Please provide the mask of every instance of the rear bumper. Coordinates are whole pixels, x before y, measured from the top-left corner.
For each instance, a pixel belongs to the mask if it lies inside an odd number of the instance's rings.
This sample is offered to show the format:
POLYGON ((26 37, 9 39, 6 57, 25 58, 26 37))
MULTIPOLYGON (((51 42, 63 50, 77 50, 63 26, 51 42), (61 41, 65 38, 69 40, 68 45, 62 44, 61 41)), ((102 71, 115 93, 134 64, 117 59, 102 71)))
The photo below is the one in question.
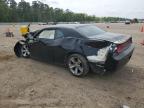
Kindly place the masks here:
POLYGON ((116 71, 121 68, 128 63, 132 56, 134 49, 134 45, 132 44, 128 49, 124 51, 120 54, 119 55, 113 54, 108 54, 107 60, 106 60, 105 64, 90 63, 90 65, 91 69, 95 72, 98 72, 99 73, 99 71, 97 71, 97 69, 100 70, 107 72, 111 72, 116 71))

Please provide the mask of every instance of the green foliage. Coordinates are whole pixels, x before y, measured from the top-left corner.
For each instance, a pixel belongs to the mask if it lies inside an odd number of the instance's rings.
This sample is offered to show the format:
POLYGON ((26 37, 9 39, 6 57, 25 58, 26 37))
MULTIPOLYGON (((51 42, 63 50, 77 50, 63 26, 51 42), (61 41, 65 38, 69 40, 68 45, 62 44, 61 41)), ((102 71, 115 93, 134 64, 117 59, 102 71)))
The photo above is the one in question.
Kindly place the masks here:
POLYGON ((64 11, 65 10, 57 8, 49 7, 49 5, 48 5, 36 0, 35 2, 34 0, 30 6, 30 3, 23 0, 17 4, 15 0, 0 0, 0 22, 84 22, 82 23, 89 22, 114 22, 126 20, 124 18, 106 17, 102 17, 102 18, 94 16, 92 16, 82 13, 75 13, 69 10, 68 9, 64 11))
POLYGON ((0 0, 0 21, 4 21, 3 22, 10 20, 8 19, 9 15, 8 17, 9 13, 9 10, 7 5, 5 1, 4 0, 0 0))

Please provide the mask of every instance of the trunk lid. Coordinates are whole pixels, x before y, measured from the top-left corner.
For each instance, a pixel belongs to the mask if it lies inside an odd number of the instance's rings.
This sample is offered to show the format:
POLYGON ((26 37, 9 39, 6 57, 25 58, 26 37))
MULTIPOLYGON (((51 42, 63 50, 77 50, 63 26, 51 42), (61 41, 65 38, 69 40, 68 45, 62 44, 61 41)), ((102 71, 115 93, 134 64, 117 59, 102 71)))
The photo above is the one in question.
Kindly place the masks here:
POLYGON ((90 36, 89 39, 92 40, 103 40, 111 42, 116 44, 120 44, 124 43, 130 39, 132 37, 130 36, 126 36, 122 34, 119 34, 107 32, 105 33, 93 36, 90 36))

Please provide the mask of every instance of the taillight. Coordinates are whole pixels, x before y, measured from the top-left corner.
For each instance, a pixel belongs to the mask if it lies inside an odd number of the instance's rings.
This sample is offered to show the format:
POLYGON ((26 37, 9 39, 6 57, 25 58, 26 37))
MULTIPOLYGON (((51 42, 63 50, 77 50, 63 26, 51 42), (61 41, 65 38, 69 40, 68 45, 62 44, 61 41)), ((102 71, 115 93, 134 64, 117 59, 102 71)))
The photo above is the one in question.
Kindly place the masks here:
POLYGON ((120 44, 118 45, 117 46, 116 52, 118 53, 121 53, 123 51, 124 47, 124 45, 122 44, 120 44))
POLYGON ((132 38, 129 39, 129 40, 124 43, 120 44, 117 45, 116 50, 117 53, 120 53, 124 50, 129 47, 129 46, 132 42, 132 38))

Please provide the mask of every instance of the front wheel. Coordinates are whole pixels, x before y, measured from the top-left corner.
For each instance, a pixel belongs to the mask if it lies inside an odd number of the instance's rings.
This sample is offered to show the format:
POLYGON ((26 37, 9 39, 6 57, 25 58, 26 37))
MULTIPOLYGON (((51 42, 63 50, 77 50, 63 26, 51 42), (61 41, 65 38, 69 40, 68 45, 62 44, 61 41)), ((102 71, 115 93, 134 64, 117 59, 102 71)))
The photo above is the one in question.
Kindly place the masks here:
POLYGON ((25 44, 24 43, 21 47, 21 56, 25 58, 28 58, 30 55, 29 49, 27 45, 25 44))
POLYGON ((82 56, 78 54, 73 54, 68 57, 68 61, 67 64, 70 71, 73 75, 79 77, 84 76, 89 72, 89 68, 87 60, 82 56))

